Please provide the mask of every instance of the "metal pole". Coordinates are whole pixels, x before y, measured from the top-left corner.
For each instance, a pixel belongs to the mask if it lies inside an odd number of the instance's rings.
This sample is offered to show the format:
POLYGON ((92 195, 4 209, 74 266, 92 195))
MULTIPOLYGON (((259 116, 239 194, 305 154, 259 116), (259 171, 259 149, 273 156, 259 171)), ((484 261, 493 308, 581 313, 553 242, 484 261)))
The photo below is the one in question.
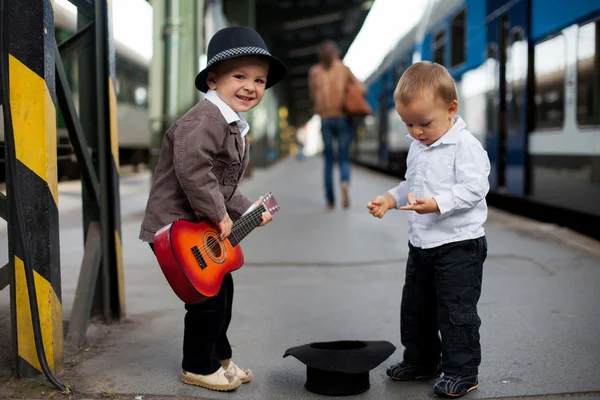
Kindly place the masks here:
MULTIPOLYGON (((205 13, 205 0, 197 0, 196 3, 197 10, 196 11, 196 38, 197 42, 195 55, 194 59, 194 63, 195 71, 200 72, 200 57, 206 54, 207 48, 206 50, 205 27, 204 21, 205 13)), ((197 99, 200 100, 204 97, 201 91, 197 91, 197 99)))
POLYGON ((179 0, 166 0, 166 16, 164 29, 165 53, 165 95, 163 129, 163 134, 178 115, 178 94, 179 74, 178 68, 179 66, 179 51, 181 39, 181 30, 180 7, 179 0))
POLYGON ((148 165, 149 170, 153 172, 156 166, 163 136, 163 126, 165 94, 165 72, 164 43, 162 36, 166 3, 165 0, 151 0, 153 12, 153 51, 154 57, 152 57, 149 78, 149 126, 150 136, 149 140, 150 150, 150 157, 148 165))
POLYGON ((102 250, 103 281, 108 288, 109 295, 103 302, 106 317, 122 318, 125 313, 124 288, 121 243, 120 211, 118 161, 118 140, 116 106, 116 96, 114 70, 114 48, 112 44, 112 36, 111 21, 109 11, 109 0, 104 1, 99 0, 95 2, 96 35, 95 39, 96 47, 96 67, 97 107, 98 119, 97 124, 98 150, 100 173, 100 184, 104 189, 101 194, 100 214, 102 250))
POLYGON ((99 0, 95 2, 95 47, 96 73, 95 77, 97 101, 96 105, 98 117, 96 123, 96 135, 98 142, 99 180, 102 188, 100 202, 100 217, 102 252, 102 282, 104 287, 103 308, 105 319, 110 321, 110 282, 109 273, 111 266, 111 236, 109 196, 108 156, 109 152, 109 143, 107 139, 107 129, 106 122, 109 117, 107 110, 108 98, 106 89, 108 76, 106 61, 108 57, 106 46, 106 19, 105 15, 107 5, 105 1, 99 0))

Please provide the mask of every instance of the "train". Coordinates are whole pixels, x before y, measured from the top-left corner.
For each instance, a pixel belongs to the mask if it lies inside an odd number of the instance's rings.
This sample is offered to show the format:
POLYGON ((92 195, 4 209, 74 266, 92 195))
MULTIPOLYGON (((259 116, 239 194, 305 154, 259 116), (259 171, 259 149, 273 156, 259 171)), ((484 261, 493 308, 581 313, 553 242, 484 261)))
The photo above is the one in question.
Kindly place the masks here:
POLYGON ((598 238, 600 217, 600 2, 585 0, 572 0, 567 3, 551 0, 432 0, 419 23, 401 38, 366 81, 367 99, 374 113, 365 119, 358 129, 351 156, 354 162, 403 178, 405 171, 409 141, 405 140, 408 131, 395 111, 393 92, 402 73, 415 61, 426 60, 444 65, 455 80, 459 104, 459 114, 487 151, 491 163, 489 200, 495 205, 511 205, 534 217, 569 226, 579 220, 575 229, 598 238))
MULTIPOLYGON (((150 155, 150 133, 148 121, 148 83, 150 59, 142 54, 138 50, 115 38, 115 69, 117 104, 117 114, 119 141, 119 165, 131 165, 136 168, 147 163, 150 155)), ((59 180, 80 179, 80 172, 75 154, 72 148, 65 122, 57 104, 57 171, 59 180)), ((63 0, 54 2, 55 35, 57 44, 61 43, 77 31, 77 20, 76 7, 63 0)), ((62 60, 73 95, 74 105, 79 111, 78 94, 78 72, 76 56, 68 56, 62 60)), ((0 151, 2 158, 0 162, 0 181, 5 182, 4 151, 0 151)), ((4 146, 4 124, 0 122, 0 146, 4 146)), ((151 29, 147 34, 152 35, 151 29)))

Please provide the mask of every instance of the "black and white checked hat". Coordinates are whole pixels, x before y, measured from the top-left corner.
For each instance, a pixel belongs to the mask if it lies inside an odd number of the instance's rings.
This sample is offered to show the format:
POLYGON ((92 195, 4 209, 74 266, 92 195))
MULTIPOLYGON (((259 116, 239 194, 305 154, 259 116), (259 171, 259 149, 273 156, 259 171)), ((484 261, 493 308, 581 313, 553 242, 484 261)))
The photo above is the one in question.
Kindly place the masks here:
POLYGON ((230 59, 243 56, 263 56, 267 58, 269 62, 269 70, 266 85, 266 89, 274 85, 284 78, 287 72, 286 66, 281 61, 270 54, 262 38, 254 29, 244 26, 235 26, 219 30, 211 39, 208 46, 208 60, 206 68, 199 73, 195 80, 195 85, 199 91, 206 93, 209 88, 206 82, 208 72, 219 62, 230 59))

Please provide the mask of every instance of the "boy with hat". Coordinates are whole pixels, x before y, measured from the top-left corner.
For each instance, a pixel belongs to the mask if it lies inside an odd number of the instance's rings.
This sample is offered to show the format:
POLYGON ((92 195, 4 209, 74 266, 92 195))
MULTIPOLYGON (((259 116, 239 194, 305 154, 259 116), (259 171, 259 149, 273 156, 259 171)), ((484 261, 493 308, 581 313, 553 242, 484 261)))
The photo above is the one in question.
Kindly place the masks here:
POLYGON ((481 359, 479 328, 481 321, 477 313, 477 304, 481 293, 482 267, 487 255, 487 245, 483 225, 487 217, 486 195, 489 189, 488 178, 490 167, 488 156, 478 140, 467 130, 465 122, 457 115, 458 102, 454 81, 446 69, 437 63, 419 62, 407 69, 401 77, 394 94, 396 109, 405 124, 412 139, 407 158, 406 180, 386 193, 371 200, 367 206, 373 216, 380 218, 390 209, 409 210, 409 250, 401 306, 401 340, 405 348, 403 361, 388 368, 387 373, 393 380, 404 381, 438 377, 442 371, 445 375, 434 387, 434 393, 441 396, 460 397, 478 387, 478 369, 481 359), (437 331, 441 331, 441 342, 437 331))
MULTIPOLYGON (((238 26, 222 29, 213 36, 209 44, 207 67, 197 75, 195 82, 197 89, 207 94, 206 98, 193 107, 170 127, 164 136, 140 234, 141 239, 152 244, 156 231, 178 219, 197 221, 208 220, 219 226, 221 239, 225 239, 230 233, 233 219, 237 219, 260 201, 252 202, 239 191, 238 184, 248 163, 248 144, 246 135, 250 126, 238 113, 248 111, 259 104, 266 89, 280 81, 286 74, 286 67, 281 61, 271 55, 259 34, 251 28, 238 26)), ((241 368, 231 361, 232 350, 226 335, 231 318, 233 291, 233 281, 230 273, 223 278, 221 291, 214 297, 198 305, 185 304, 183 356, 181 378, 184 383, 219 391, 230 391, 251 380, 253 376, 250 370, 241 368)), ((262 226, 272 220, 270 214, 264 212, 262 226)))

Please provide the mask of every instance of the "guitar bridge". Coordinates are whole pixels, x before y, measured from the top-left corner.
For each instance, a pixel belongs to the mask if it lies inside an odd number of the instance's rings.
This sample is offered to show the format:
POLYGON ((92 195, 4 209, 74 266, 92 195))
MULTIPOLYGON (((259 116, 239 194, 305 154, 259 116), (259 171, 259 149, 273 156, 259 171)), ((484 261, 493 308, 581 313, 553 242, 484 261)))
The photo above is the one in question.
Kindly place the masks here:
POLYGON ((198 246, 193 246, 191 249, 192 253, 201 269, 205 269, 207 266, 203 256, 202 255, 198 246))

